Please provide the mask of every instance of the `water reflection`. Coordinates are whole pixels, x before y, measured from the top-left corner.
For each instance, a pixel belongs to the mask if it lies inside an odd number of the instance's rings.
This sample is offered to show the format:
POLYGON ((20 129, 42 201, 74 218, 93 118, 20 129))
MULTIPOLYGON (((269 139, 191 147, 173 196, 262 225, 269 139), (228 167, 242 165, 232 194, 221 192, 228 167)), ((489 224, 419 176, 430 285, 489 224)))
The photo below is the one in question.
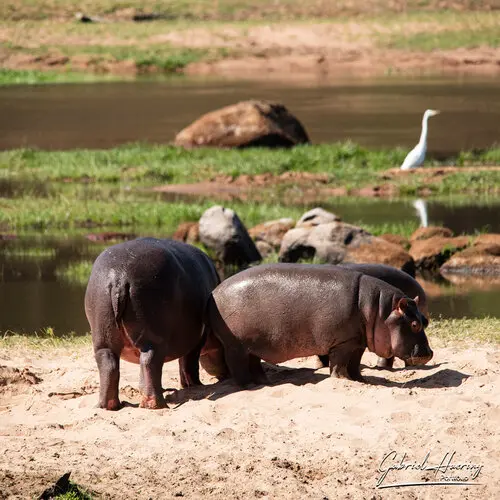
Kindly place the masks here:
MULTIPOLYGON (((65 239, 48 238, 24 238, 20 240, 1 241, 0 264, 0 333, 7 331, 30 334, 51 326, 57 335, 73 332, 84 334, 89 330, 83 307, 86 282, 91 263, 103 248, 113 243, 92 242, 81 235, 65 239), (60 271, 72 264, 85 264, 78 275, 61 275, 60 271)), ((498 301, 500 294, 500 277, 495 280, 451 275, 431 281, 418 277, 429 297, 429 308, 432 316, 437 317, 441 316, 449 318, 499 316, 498 301)))

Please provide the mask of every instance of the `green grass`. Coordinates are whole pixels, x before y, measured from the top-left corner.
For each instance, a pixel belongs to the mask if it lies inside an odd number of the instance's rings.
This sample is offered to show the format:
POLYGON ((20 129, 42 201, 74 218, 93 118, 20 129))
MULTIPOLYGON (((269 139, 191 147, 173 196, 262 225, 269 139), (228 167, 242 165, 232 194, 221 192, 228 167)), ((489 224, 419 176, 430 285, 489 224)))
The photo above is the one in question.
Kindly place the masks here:
MULTIPOLYGON (((180 183, 207 180, 219 175, 237 176, 270 173, 276 175, 292 171, 328 174, 330 182, 335 185, 357 187, 380 181, 379 172, 401 164, 407 152, 401 148, 378 150, 369 150, 349 141, 325 145, 302 146, 286 150, 252 149, 242 150, 225 150, 204 148, 189 150, 168 146, 140 144, 130 144, 107 150, 38 151, 33 149, 20 149, 0 152, 0 179, 23 180, 35 182, 70 180, 91 182, 130 182, 151 185, 159 183, 180 183)), ((500 148, 496 147, 483 152, 460 152, 461 164, 500 164, 500 148)), ((496 173, 488 173, 490 183, 496 179, 496 173)), ((481 177, 484 172, 477 172, 481 177)))
MULTIPOLYGON (((132 195, 125 194, 115 199, 107 200, 79 200, 63 197, 57 197, 41 199, 24 198, 7 200, 1 203, 0 224, 13 229, 30 228, 40 230, 60 228, 94 227, 139 228, 143 231, 160 232, 166 235, 172 234, 180 222, 197 220, 206 209, 215 204, 209 200, 191 203, 179 202, 163 202, 160 198, 143 201, 134 200, 132 195)), ((279 204, 254 203, 231 203, 231 207, 236 211, 249 228, 263 221, 288 216, 297 218, 305 211, 299 207, 289 207, 279 204)))
MULTIPOLYGON (((500 46, 500 36, 498 26, 477 26, 468 30, 461 29, 453 30, 433 31, 411 34, 399 34, 391 35, 385 43, 388 47, 406 50, 417 51, 450 50, 461 48, 465 48, 490 47, 495 48, 500 46)), ((499 18, 496 22, 500 22, 499 18)))
POLYGON ((5 85, 31 85, 49 83, 70 83, 93 82, 99 82, 123 80, 123 78, 116 75, 87 73, 72 71, 57 72, 53 71, 23 70, 15 70, 0 68, 0 86, 5 85))
POLYGON ((95 497, 85 489, 75 483, 70 481, 69 487, 67 492, 55 496, 54 499, 61 500, 91 500, 95 497))
POLYGON ((42 350, 58 348, 76 348, 80 347, 86 349, 91 347, 91 335, 77 335, 70 333, 60 336, 56 336, 52 328, 48 327, 37 332, 27 335, 23 335, 10 331, 5 332, 0 338, 0 349, 9 349, 13 348, 42 350))
POLYGON ((500 318, 493 318, 471 319, 466 318, 460 319, 441 319, 432 319, 426 331, 431 340, 437 339, 441 343, 445 345, 460 343, 468 344, 475 343, 488 344, 486 343, 500 344, 500 318))

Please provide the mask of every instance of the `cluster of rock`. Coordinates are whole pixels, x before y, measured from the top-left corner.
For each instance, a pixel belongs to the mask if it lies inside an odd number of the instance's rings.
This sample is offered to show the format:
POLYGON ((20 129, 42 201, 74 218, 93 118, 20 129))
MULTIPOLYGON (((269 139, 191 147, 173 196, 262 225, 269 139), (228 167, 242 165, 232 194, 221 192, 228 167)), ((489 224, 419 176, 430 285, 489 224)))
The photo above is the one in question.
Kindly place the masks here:
POLYGON ((294 219, 287 218, 266 222, 247 230, 235 212, 221 206, 213 206, 205 212, 198 223, 181 223, 173 238, 190 243, 202 242, 224 264, 242 266, 259 261, 273 253, 277 253, 279 262, 292 262, 313 258, 319 261, 335 264, 343 262, 387 264, 401 269, 414 276, 416 270, 433 274, 438 272, 500 275, 500 235, 490 234, 475 236, 454 236, 450 229, 438 227, 419 228, 408 241, 399 236, 388 234, 377 237, 359 227, 344 222, 336 215, 319 207, 308 211, 295 223, 294 219))

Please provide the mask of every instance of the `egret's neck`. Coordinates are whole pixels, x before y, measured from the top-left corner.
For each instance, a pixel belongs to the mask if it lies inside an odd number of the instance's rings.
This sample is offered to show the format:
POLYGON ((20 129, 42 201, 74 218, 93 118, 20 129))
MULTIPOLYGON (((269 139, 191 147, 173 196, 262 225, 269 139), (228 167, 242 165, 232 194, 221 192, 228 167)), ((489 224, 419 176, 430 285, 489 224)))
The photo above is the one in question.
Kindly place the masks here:
POLYGON ((426 143, 428 127, 428 120, 429 116, 427 115, 425 115, 422 121, 422 128, 419 144, 425 145, 426 143))

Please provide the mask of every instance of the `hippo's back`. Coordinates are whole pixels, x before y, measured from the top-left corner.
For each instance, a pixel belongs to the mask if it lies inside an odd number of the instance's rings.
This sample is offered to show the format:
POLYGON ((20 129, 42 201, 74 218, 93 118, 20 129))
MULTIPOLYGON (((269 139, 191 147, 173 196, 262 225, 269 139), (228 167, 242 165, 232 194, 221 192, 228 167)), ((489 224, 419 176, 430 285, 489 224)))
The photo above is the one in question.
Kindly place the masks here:
POLYGON ((406 295, 411 298, 419 297, 419 310, 428 318, 428 311, 426 294, 422 287, 415 279, 405 272, 401 270, 391 266, 380 264, 340 264, 340 267, 365 274, 381 280, 401 290, 406 295))
POLYGON ((182 278, 179 282, 193 282, 199 288, 211 291, 219 281, 216 271, 211 260, 202 251, 190 245, 172 240, 152 238, 140 238, 111 246, 103 251, 95 261, 92 272, 92 277, 102 281, 122 279, 135 286, 152 288, 163 287, 163 279, 182 278))

